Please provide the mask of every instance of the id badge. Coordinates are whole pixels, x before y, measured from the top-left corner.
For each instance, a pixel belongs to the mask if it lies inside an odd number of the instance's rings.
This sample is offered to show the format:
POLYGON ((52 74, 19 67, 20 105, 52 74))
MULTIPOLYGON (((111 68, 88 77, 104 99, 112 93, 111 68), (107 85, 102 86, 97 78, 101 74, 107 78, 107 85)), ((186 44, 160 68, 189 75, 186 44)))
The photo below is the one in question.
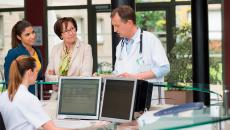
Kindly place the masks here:
POLYGON ((148 71, 151 70, 151 64, 148 64, 144 62, 144 60, 143 56, 141 56, 137 58, 136 63, 138 65, 138 69, 139 73, 142 72, 148 71))

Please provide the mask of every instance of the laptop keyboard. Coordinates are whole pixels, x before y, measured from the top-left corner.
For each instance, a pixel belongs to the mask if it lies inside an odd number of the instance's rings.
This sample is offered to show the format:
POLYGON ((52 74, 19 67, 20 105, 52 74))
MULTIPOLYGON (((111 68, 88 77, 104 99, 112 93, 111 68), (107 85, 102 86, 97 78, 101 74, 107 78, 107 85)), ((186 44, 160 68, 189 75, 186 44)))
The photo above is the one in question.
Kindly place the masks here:
POLYGON ((60 120, 56 120, 58 119, 54 120, 54 124, 58 127, 72 129, 77 129, 84 128, 92 126, 92 123, 90 121, 80 120, 66 120, 68 119, 60 120))

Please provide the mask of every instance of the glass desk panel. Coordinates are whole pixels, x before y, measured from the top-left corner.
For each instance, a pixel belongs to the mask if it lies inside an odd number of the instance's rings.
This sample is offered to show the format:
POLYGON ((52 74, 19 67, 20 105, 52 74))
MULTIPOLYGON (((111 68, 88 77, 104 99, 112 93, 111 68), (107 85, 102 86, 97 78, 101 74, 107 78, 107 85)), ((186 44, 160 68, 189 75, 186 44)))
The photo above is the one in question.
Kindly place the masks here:
POLYGON ((154 86, 152 87, 159 87, 166 88, 166 90, 184 90, 193 91, 197 91, 207 93, 214 94, 221 98, 222 98, 222 95, 218 93, 214 92, 204 88, 198 88, 198 86, 208 86, 206 85, 210 86, 208 84, 196 83, 170 83, 165 82, 161 83, 150 83, 154 86))
POLYGON ((142 127, 139 129, 142 130, 163 129, 175 129, 188 128, 202 125, 216 123, 230 119, 230 116, 227 115, 224 108, 223 108, 221 103, 219 103, 206 108, 205 108, 198 110, 192 110, 184 112, 182 112, 176 115, 170 115, 154 117, 153 115, 153 118, 158 118, 156 121, 150 124, 146 124, 142 127))

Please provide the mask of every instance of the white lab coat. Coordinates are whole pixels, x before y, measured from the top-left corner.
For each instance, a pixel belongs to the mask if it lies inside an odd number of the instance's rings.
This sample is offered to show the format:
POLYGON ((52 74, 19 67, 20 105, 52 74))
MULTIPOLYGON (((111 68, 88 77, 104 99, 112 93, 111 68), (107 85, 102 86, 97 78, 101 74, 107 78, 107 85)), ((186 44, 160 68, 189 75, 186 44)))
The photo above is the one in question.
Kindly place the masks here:
MULTIPOLYGON (((126 49, 126 44, 123 44, 121 40, 116 49, 116 59, 114 71, 114 74, 120 74, 125 72, 133 74, 151 70, 152 70, 154 73, 158 66, 159 67, 163 65, 169 65, 169 62, 164 49, 160 41, 156 36, 149 32, 143 31, 143 40, 142 42, 143 46, 142 50, 142 54, 139 54, 140 42, 140 28, 139 31, 139 35, 135 39, 129 54, 127 54, 126 49)), ((154 82, 162 82, 164 81, 164 77, 153 78, 147 81, 154 82)), ((152 98, 156 99, 158 94, 158 88, 154 87, 152 98)), ((164 95, 163 90, 160 94, 164 95)))
POLYGON ((9 130, 35 130, 40 127, 51 119, 49 117, 45 112, 42 107, 37 97, 30 93, 26 87, 22 85, 20 85, 18 89, 12 102, 9 100, 7 91, 6 91, 1 95, 0 96, 0 111, 2 115, 6 129, 9 130))

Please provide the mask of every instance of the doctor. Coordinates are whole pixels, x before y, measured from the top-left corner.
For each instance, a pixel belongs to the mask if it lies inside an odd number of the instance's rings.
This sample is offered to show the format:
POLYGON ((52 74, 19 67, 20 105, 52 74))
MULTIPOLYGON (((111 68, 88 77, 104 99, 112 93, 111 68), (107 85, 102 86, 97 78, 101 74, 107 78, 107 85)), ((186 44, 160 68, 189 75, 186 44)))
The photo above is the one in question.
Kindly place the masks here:
MULTIPOLYGON (((119 36, 124 38, 118 43, 116 50, 116 58, 115 67, 113 73, 114 74, 120 77, 130 78, 134 78, 148 80, 154 82, 164 82, 164 76, 169 73, 170 69, 169 62, 164 49, 160 41, 156 36, 149 32, 142 30, 136 26, 136 18, 134 10, 129 6, 123 5, 118 7, 112 11, 111 16, 112 23, 114 30, 119 36)), ((157 94, 157 90, 153 95, 157 94)), ((156 96, 151 98, 157 98, 156 96)))

